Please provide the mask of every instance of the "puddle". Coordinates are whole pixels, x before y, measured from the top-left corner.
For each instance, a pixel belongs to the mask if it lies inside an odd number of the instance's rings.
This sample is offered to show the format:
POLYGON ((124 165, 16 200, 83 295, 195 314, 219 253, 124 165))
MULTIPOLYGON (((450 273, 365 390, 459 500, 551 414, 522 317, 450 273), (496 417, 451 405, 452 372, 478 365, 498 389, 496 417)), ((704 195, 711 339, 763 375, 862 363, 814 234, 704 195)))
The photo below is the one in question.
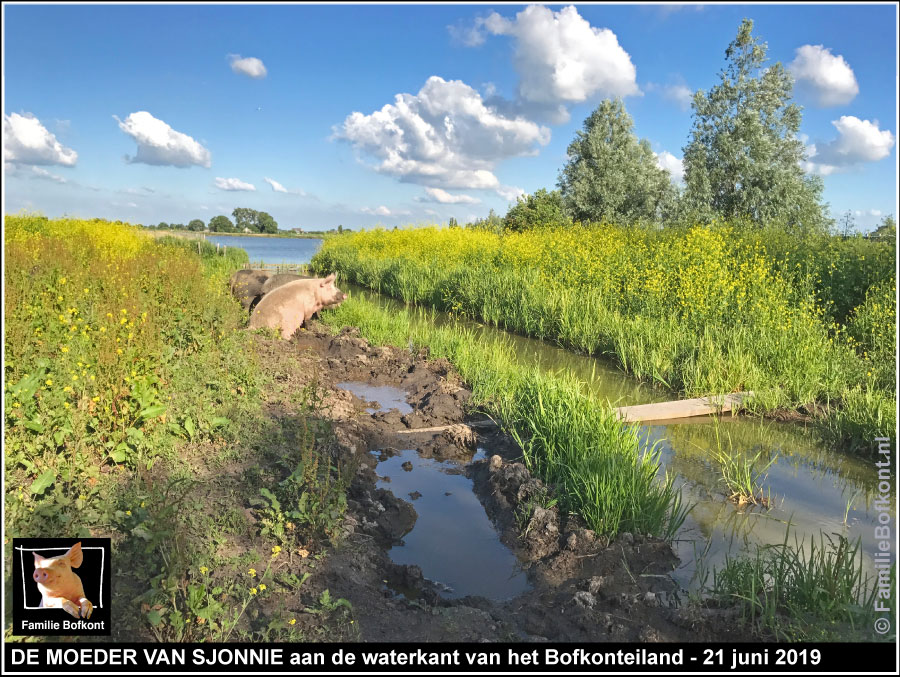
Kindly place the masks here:
POLYGON ((345 382, 336 384, 341 389, 348 391, 367 402, 377 402, 379 409, 367 408, 366 411, 371 414, 379 410, 386 411, 393 409, 398 409, 402 415, 413 411, 412 407, 406 401, 407 394, 401 389, 390 386, 378 386, 361 382, 345 382))
MULTIPOLYGON (((510 550, 500 542, 498 535, 473 491, 473 482, 464 475, 460 464, 419 457, 415 450, 405 450, 379 462, 376 469, 380 477, 378 487, 388 489, 397 497, 411 502, 418 515, 414 528, 403 537, 403 544, 390 549, 389 556, 397 565, 418 565, 426 578, 438 584, 445 598, 454 598, 476 595, 495 600, 510 599, 530 589, 525 574, 519 570, 519 562, 510 550)), ((381 452, 373 451, 376 458, 382 458, 381 452)))

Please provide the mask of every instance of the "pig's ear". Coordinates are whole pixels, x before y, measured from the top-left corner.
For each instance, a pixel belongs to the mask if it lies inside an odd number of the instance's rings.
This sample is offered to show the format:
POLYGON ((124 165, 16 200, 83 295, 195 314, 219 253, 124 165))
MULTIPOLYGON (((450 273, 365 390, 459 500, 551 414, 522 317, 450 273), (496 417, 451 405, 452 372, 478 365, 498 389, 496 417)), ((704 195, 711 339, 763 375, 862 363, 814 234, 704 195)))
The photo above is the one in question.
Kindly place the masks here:
POLYGON ((80 541, 73 546, 69 550, 64 556, 69 561, 71 568, 76 568, 80 567, 83 561, 83 554, 80 541))
POLYGON ((336 273, 333 273, 328 276, 322 281, 321 286, 323 287, 331 283, 333 283, 336 278, 336 273))
POLYGON ((34 564, 36 568, 40 567, 44 559, 39 553, 34 552, 33 554, 34 558, 34 564))

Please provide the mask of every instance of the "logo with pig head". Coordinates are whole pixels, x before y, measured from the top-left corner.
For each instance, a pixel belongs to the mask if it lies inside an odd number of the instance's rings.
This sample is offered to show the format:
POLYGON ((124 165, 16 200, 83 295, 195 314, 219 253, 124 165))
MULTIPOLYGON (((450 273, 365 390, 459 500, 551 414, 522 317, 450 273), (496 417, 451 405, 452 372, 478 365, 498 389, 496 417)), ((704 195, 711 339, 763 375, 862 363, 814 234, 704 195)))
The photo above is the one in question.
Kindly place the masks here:
POLYGON ((41 607, 60 607, 75 618, 90 618, 93 611, 93 605, 85 596, 81 579, 72 569, 81 567, 83 560, 83 554, 80 541, 69 549, 64 555, 47 558, 34 551, 34 569, 33 578, 42 595, 41 607))
POLYGON ((111 632, 108 600, 110 593, 110 539, 86 538, 73 543, 73 539, 14 539, 14 580, 21 579, 21 586, 14 585, 14 635, 107 635, 111 632))

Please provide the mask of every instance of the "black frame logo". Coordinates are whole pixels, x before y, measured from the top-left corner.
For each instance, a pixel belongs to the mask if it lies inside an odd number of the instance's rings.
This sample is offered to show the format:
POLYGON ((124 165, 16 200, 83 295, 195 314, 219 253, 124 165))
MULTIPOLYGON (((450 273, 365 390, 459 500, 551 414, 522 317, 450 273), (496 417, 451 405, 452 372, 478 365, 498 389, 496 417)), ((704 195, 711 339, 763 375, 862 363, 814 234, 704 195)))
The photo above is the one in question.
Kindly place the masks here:
POLYGON ((111 635, 111 539, 104 538, 13 538, 12 584, 13 588, 13 634, 21 636, 111 635), (80 579, 84 597, 63 602, 66 608, 45 605, 44 596, 38 586, 35 554, 46 560, 66 556, 76 544, 80 544, 80 564, 71 567, 78 560, 78 556, 63 563, 59 579, 68 583, 67 589, 72 590, 72 575, 80 579))

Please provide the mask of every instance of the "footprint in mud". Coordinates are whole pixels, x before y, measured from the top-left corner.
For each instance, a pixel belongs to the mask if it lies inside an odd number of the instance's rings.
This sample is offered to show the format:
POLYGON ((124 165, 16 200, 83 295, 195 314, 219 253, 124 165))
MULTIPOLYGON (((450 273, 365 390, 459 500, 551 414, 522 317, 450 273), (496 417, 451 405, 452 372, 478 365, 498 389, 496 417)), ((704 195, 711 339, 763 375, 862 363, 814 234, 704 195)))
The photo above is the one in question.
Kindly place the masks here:
POLYGON ((496 600, 511 599, 531 588, 515 555, 503 544, 473 490, 472 481, 464 475, 458 465, 450 461, 441 462, 431 458, 420 458, 415 450, 405 450, 390 456, 377 450, 371 453, 379 460, 377 471, 381 474, 390 474, 394 480, 388 485, 381 479, 378 487, 388 489, 398 497, 407 496, 414 501, 417 517, 414 528, 403 536, 403 544, 392 547, 388 553, 392 561, 399 565, 415 565, 421 568, 423 575, 442 589, 444 598, 458 598, 474 595, 496 600))

